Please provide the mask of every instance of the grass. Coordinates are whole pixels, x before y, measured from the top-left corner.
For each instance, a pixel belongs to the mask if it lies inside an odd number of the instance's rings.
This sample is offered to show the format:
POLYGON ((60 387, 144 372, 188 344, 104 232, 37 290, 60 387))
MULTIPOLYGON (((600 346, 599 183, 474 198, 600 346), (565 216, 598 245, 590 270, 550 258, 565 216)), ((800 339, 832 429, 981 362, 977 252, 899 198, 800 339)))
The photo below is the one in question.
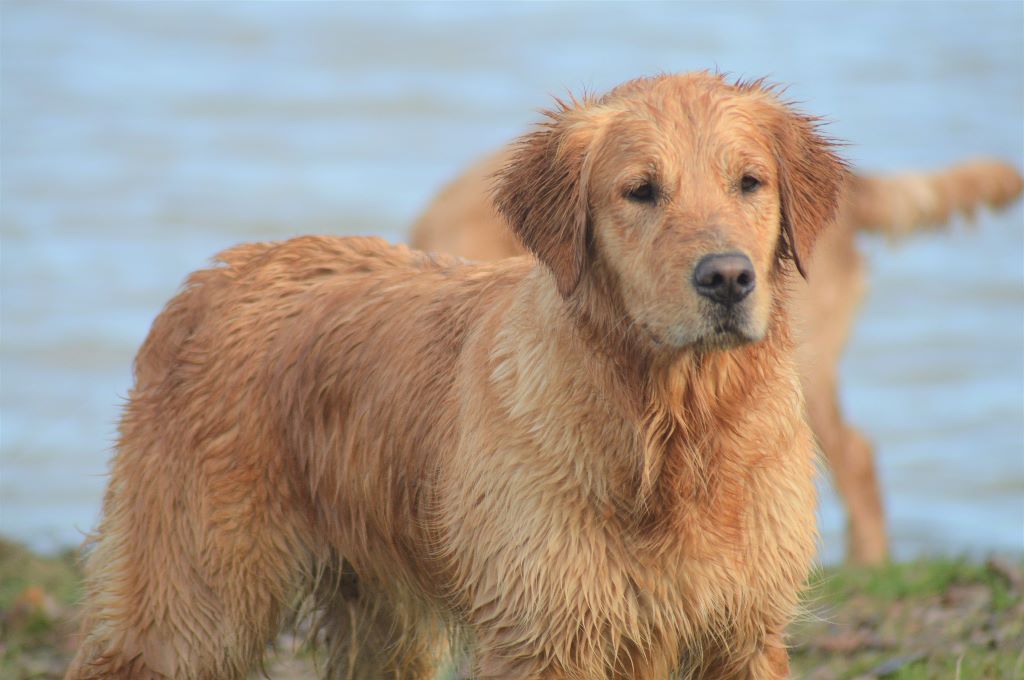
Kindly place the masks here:
MULTIPOLYGON (((992 561, 983 563, 966 559, 934 558, 867 569, 849 566, 822 570, 812 578, 805 604, 807 614, 791 626, 790 635, 793 675, 811 680, 847 680, 873 678, 900 680, 946 679, 951 680, 1024 680, 1024 594, 1020 562, 992 561)), ((37 556, 19 545, 0 539, 0 678, 15 680, 46 680, 60 678, 73 652, 73 617, 82 586, 74 552, 68 552, 52 558, 37 556)), ((293 654, 294 645, 287 641, 279 646, 283 651, 268 663, 268 677, 282 680, 314 678, 309 654, 293 654)))
POLYGON ((914 680, 927 678, 970 679, 997 679, 1024 678, 1024 601, 1020 581, 1020 564, 996 560, 984 563, 964 559, 939 558, 867 568, 845 567, 823 571, 815 576, 808 591, 807 607, 811 614, 791 627, 793 673, 814 680, 839 680, 872 677, 914 680))
POLYGON ((965 558, 936 558, 905 563, 892 563, 870 569, 857 569, 851 568, 819 572, 812 580, 809 594, 834 603, 845 602, 858 595, 869 597, 879 602, 893 602, 899 600, 940 595, 956 585, 981 584, 989 588, 993 597, 993 607, 997 610, 1003 610, 1013 604, 1010 586, 1005 577, 987 565, 969 561, 965 558))
POLYGON ((80 595, 81 580, 74 552, 70 551, 53 558, 38 556, 16 544, 0 539, 0 677, 15 680, 27 680, 31 678, 59 678, 71 654, 72 611, 80 595))

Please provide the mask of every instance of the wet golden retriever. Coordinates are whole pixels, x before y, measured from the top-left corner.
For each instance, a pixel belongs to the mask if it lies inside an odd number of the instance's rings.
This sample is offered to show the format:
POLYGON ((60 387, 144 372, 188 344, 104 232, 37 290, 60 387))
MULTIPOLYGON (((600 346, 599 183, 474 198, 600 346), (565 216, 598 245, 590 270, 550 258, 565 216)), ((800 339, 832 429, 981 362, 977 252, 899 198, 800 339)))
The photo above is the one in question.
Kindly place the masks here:
MULTIPOLYGON (((800 371, 810 425, 827 460, 848 516, 847 555, 854 562, 879 563, 888 556, 888 544, 882 500, 876 474, 873 451, 868 439, 843 418, 838 389, 838 366, 866 288, 865 266, 854 239, 858 231, 878 231, 895 236, 948 222, 955 214, 971 214, 982 205, 999 208, 1019 197, 1024 181, 1014 167, 995 160, 971 160, 934 173, 912 172, 889 176, 853 175, 847 184, 835 224, 824 231, 806 265, 808 284, 795 286, 789 301, 797 335, 797 364, 800 371)), ((525 253, 523 246, 493 208, 487 195, 490 179, 511 157, 512 149, 504 149, 481 160, 441 190, 413 226, 409 243, 422 250, 445 252, 477 260, 491 260, 525 253)))
POLYGON ((814 444, 805 420, 787 315, 787 283, 835 211, 846 170, 811 118, 792 111, 761 83, 734 84, 700 72, 630 81, 605 96, 560 104, 543 124, 519 141, 499 180, 495 203, 535 256, 476 266, 363 238, 306 238, 236 247, 219 255, 220 266, 196 273, 159 316, 136 360, 136 382, 124 415, 101 520, 88 560, 82 643, 67 677, 205 680, 243 678, 304 595, 319 604, 330 678, 429 678, 447 654, 466 645, 474 678, 564 680, 698 678, 783 678, 789 671, 782 635, 815 554, 814 444))

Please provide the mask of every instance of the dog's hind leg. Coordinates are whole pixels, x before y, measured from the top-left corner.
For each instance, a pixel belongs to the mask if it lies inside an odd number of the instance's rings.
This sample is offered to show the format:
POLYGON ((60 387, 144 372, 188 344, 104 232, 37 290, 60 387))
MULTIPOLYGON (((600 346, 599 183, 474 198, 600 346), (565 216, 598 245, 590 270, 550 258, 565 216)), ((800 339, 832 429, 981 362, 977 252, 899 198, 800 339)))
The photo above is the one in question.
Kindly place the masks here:
MULTIPOLYGON (((308 571, 310 559, 301 535, 301 504, 289 492, 287 482, 275 471, 256 467, 257 456, 213 456, 205 449, 194 456, 174 455, 160 448, 165 440, 146 429, 157 427, 151 418, 142 426, 128 418, 104 503, 104 517, 86 560, 86 587, 80 648, 67 674, 67 679, 182 680, 227 680, 243 678, 260 659, 268 642, 273 640, 308 571)), ((224 435, 205 440, 227 452, 224 435)))
MULTIPOLYGON (((195 680, 231 680, 245 677, 279 629, 291 605, 304 587, 317 543, 311 538, 309 497, 298 480, 296 464, 275 424, 272 405, 260 400, 252 367, 259 365, 238 341, 224 349, 214 339, 222 337, 211 302, 249 258, 261 255, 269 245, 239 247, 220 256, 228 266, 195 273, 157 319, 135 361, 136 383, 120 424, 121 434, 104 501, 104 515, 87 555, 80 649, 67 674, 68 679, 195 680)), ((245 329, 235 328, 231 337, 238 339, 245 329)))

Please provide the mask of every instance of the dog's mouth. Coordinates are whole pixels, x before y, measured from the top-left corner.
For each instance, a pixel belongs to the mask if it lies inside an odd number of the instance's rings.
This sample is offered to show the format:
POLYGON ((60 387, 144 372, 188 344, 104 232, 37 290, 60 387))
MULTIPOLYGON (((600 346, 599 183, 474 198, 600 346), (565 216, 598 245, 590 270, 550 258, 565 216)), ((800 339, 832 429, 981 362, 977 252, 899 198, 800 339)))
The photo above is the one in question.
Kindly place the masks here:
POLYGON ((727 324, 718 326, 701 340, 701 344, 709 348, 726 349, 757 341, 759 338, 753 337, 743 329, 733 324, 727 324))
POLYGON ((678 350, 691 347, 707 350, 718 350, 732 348, 761 340, 764 334, 753 322, 744 308, 715 310, 707 314, 697 323, 659 328, 654 325, 645 323, 638 324, 655 347, 678 350))
POLYGON ((700 339, 699 344, 712 348, 725 349, 761 340, 764 334, 756 328, 745 306, 740 306, 714 310, 706 316, 707 329, 700 339))

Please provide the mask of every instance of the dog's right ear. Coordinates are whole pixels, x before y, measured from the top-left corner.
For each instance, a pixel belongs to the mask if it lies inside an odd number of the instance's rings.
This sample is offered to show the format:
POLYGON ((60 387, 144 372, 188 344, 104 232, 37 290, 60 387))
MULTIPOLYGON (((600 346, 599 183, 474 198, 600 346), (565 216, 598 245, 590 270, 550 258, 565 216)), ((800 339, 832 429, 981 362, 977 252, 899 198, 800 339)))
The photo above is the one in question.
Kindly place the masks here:
POLYGON ((590 170, 585 158, 593 130, 579 117, 580 109, 560 101, 558 110, 544 112, 549 119, 514 143, 512 156, 506 166, 496 174, 493 197, 496 208, 505 218, 519 239, 553 274, 559 291, 564 298, 570 296, 578 285, 584 269, 589 233, 589 203, 587 195, 587 176, 590 170))

